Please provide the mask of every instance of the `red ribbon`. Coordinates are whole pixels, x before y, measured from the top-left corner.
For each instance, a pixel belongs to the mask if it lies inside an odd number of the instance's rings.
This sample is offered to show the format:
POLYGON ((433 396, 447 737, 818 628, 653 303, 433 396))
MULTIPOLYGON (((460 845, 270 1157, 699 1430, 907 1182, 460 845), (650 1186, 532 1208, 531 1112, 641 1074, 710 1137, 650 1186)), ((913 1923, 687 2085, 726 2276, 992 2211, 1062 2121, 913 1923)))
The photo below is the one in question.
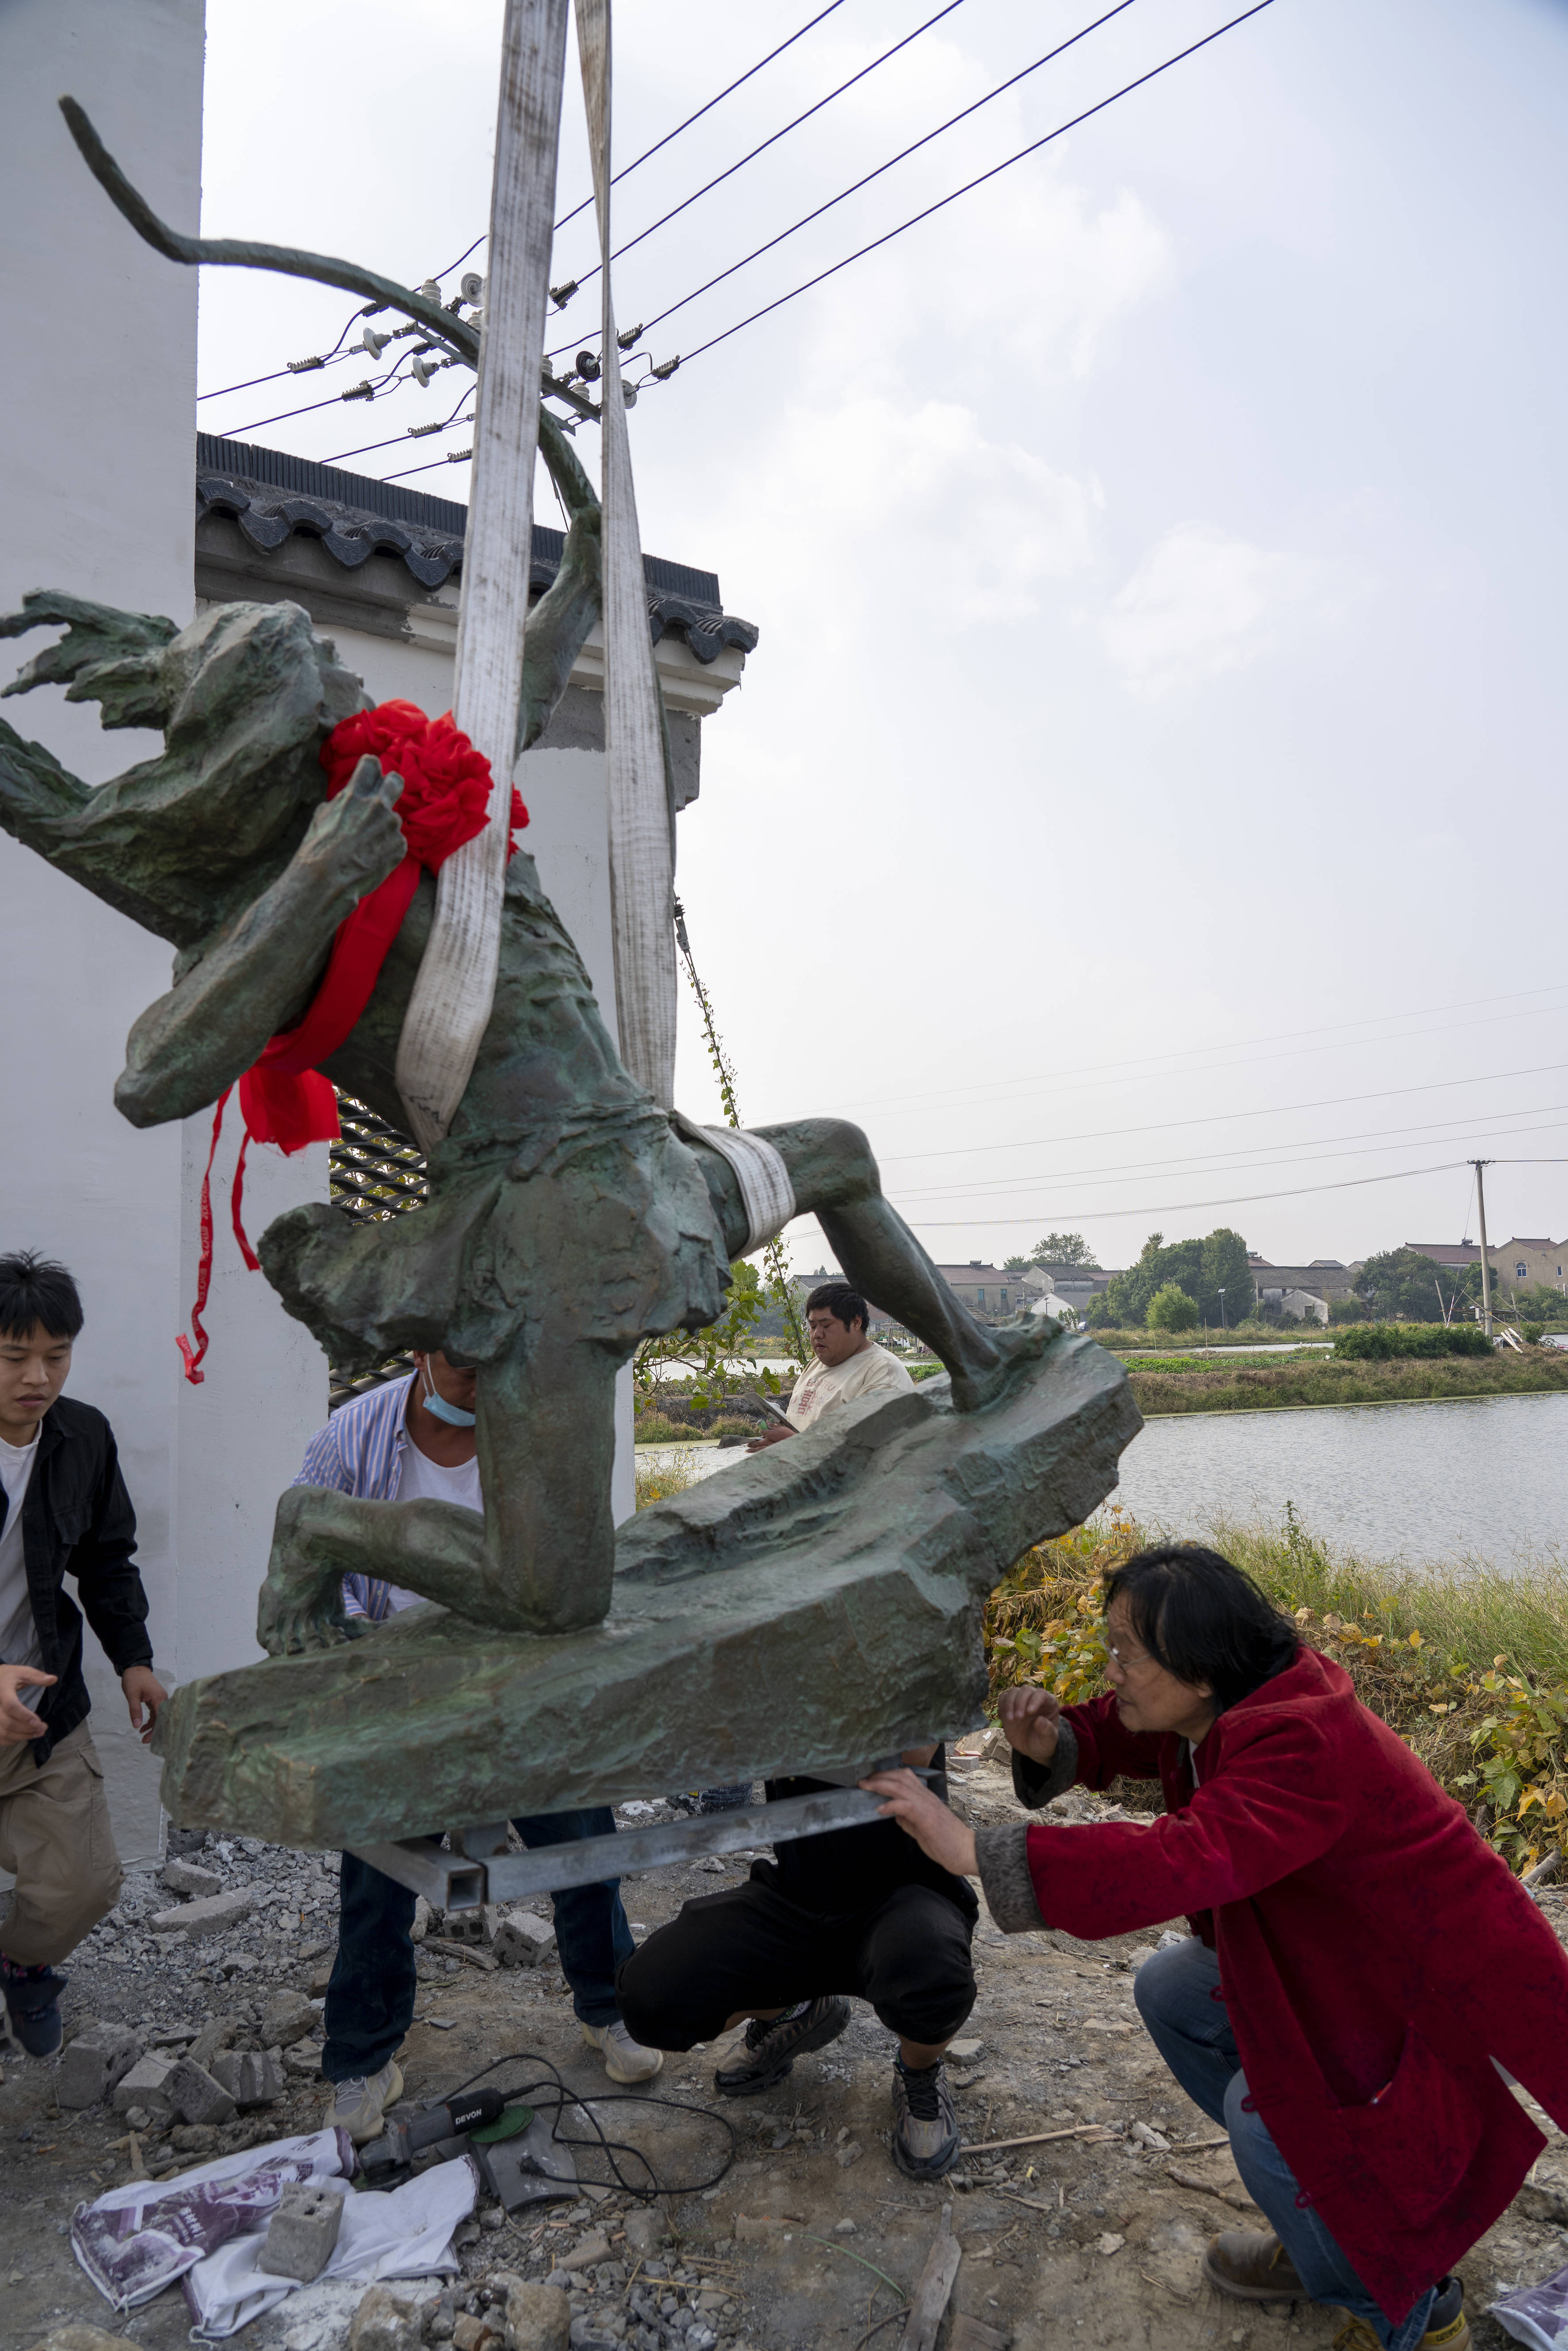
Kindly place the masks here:
MULTIPOLYGON (((393 701, 355 715, 336 726, 319 751, 330 800, 345 788, 362 757, 378 756, 383 774, 399 773, 404 785, 395 810, 408 847, 395 872, 363 898, 338 929, 323 981, 303 1020, 294 1030, 275 1036, 238 1082, 245 1128, 230 1199, 233 1228, 247 1268, 259 1270, 241 1223, 244 1167, 249 1141, 274 1144, 287 1155, 340 1135, 335 1090, 317 1066, 340 1050, 363 1011, 416 890, 422 865, 433 872, 486 825, 493 779, 489 764, 446 715, 433 720, 411 702, 393 701)), ((209 1295, 213 1254, 211 1176, 230 1087, 216 1103, 208 1162, 203 1183, 198 1290, 190 1322, 199 1344, 178 1338, 188 1381, 199 1384, 208 1341, 200 1319, 209 1295)), ((509 812, 508 860, 517 846, 514 836, 529 820, 515 787, 509 812)))

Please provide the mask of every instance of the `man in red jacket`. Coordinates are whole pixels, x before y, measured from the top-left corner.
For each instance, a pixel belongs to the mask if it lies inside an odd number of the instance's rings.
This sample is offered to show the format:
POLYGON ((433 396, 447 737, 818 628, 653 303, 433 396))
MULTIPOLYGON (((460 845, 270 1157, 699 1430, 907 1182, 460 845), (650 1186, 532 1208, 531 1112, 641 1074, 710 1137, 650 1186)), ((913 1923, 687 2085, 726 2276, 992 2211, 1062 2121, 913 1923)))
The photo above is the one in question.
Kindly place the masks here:
POLYGON ((1358 1701, 1343 1668, 1303 1645, 1248 1578, 1211 1551, 1176 1545, 1142 1553, 1106 1580, 1109 1696, 1065 1710, 1043 1689, 1009 1691, 999 1708, 1021 1802, 1038 1806, 1075 1781, 1102 1790, 1117 1775, 1161 1780, 1167 1810, 1155 1822, 967 1830, 910 1773, 867 1782, 933 1859, 957 1874, 979 1874, 993 1917, 1007 1931, 1058 1927, 1083 1939, 1122 1934, 1187 1914, 1194 1938, 1145 1963, 1134 1988, 1149 2032, 1188 2095, 1228 2132, 1239 2172, 1274 2234, 1226 2233, 1208 2249, 1208 2282, 1237 2299, 1266 2303, 1299 2295, 1347 2309, 1364 2351, 1468 2351, 1469 2335, 1452 2265, 1510 2203, 1545 2142, 1507 2085, 1511 2074, 1568 2127, 1568 1959, 1526 1892, 1406 1745, 1358 1701))

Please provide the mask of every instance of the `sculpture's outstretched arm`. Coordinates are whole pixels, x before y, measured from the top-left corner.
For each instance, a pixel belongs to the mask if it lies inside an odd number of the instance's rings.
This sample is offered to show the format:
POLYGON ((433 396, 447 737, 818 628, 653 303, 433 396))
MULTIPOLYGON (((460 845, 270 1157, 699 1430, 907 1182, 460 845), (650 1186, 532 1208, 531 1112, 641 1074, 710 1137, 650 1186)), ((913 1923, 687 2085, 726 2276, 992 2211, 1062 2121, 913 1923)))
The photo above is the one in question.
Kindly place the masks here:
POLYGON ((181 263, 257 267, 300 277, 369 297, 375 307, 396 308, 416 322, 453 355, 477 365, 478 330, 433 300, 356 265, 305 251, 240 240, 191 237, 168 228, 132 186, 99 139, 85 110, 73 98, 61 98, 60 110, 86 163, 120 213, 141 237, 165 257, 181 263))
POLYGON ((523 680, 517 748, 519 757, 538 739, 566 689, 576 659, 600 616, 601 606, 601 519, 598 498, 576 455, 554 418, 540 407, 539 447, 570 518, 563 556, 555 581, 528 616, 525 634, 523 680))
POLYGON ((392 873, 406 850, 394 810, 402 778, 382 773, 376 758, 365 757, 343 792, 317 808, 302 842, 280 877, 224 927, 172 987, 137 1019, 129 1038, 127 1065, 115 1087, 116 1107, 139 1128, 187 1116, 209 1105, 257 1058, 270 1037, 301 1017, 339 925, 365 894, 392 873))
POLYGON ((170 716, 171 697, 161 656, 177 632, 175 622, 163 617, 123 611, 55 590, 38 590, 24 596, 21 611, 0 616, 0 638, 17 637, 43 626, 66 626, 66 635, 34 657, 0 693, 0 698, 19 695, 45 684, 64 685, 68 701, 99 701, 102 727, 164 727, 170 716))

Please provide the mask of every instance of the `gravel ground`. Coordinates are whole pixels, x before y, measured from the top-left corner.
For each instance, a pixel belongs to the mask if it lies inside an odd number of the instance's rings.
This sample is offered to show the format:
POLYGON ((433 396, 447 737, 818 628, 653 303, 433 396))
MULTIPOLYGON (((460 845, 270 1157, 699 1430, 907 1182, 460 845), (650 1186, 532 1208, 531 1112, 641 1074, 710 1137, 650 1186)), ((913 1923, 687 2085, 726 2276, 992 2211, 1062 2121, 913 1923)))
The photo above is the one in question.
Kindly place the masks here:
MULTIPOLYGON (((555 2277, 569 2292, 575 2343, 619 2342, 642 2351, 852 2351, 913 2289, 947 2204, 964 2252, 951 2304, 1019 2351, 1094 2346, 1329 2346, 1340 2317, 1308 2304, 1260 2310, 1223 2302, 1200 2282, 1198 2258, 1217 2229, 1256 2226, 1225 2147, 1187 2146, 1218 2135, 1172 2083, 1134 2018, 1131 1975, 1161 1930, 1092 1946, 1053 1933, 1002 1938, 983 1916, 977 1938, 978 2001, 949 2067, 968 2144, 1088 2125, 1105 2133, 966 2159, 940 2187, 914 2187, 894 2167, 888 2147, 893 2040, 860 2003, 848 2032, 768 2095, 740 2103, 713 2097, 714 2049, 672 2058, 648 2090, 612 2099, 553 1966, 501 1970, 422 1948, 417 2015, 402 2059, 411 2099, 434 2098, 503 2057, 502 2084, 545 2078, 544 2059, 610 2135, 640 2150, 666 2193, 652 2202, 623 2193, 602 2155, 583 2157, 581 2199, 510 2221, 495 2207, 461 2231, 462 2277, 425 2290, 410 2343, 501 2351, 500 2335, 482 2336, 487 2307, 499 2331, 506 2276, 555 2277)), ((329 2098, 319 2077, 319 2021, 285 2045, 286 2098, 224 2127, 131 2130, 106 2107, 65 2112, 53 2096, 57 2066, 5 2051, 0 2096, 0 2269, 5 2346, 25 2350, 67 2322, 89 2323, 156 2351, 186 2344, 190 2320, 177 2291, 118 2321, 74 2264, 66 2233, 75 2206, 141 2168, 168 2175, 216 2152, 321 2126, 329 2098)), ((120 1907, 69 1962, 67 2038, 92 2021, 124 2022, 170 2054, 221 2019, 234 2048, 269 2046, 268 2032, 298 2025, 322 1991, 335 1936, 335 1884, 319 1860, 242 1840, 204 1841, 173 1835, 171 1851, 255 1898, 247 1917, 206 1942, 152 1935, 148 1920, 178 1898, 153 1878, 129 1879, 120 1907)), ((1468 2303, 1479 2346, 1494 2351, 1507 2339, 1481 2312, 1497 2292, 1568 2264, 1568 2231, 1524 2211, 1568 2213, 1568 2157, 1550 2124, 1551 2145, 1524 2196, 1466 2259, 1468 2303)), ((361 2288, 305 2288, 232 2340, 253 2351, 343 2351, 361 2288)), ((749 1865, 737 1858, 623 1880, 628 1910, 640 1937, 749 1865)), ((1018 1818, 1006 1772, 988 1763, 955 1781, 955 1801, 977 1821, 1018 1818)), ((1109 1802, 1074 1790, 1056 1806, 1057 1817, 1105 1817, 1109 1802)), ((872 2351, 897 2345, 892 2324, 868 2335, 872 2351)), ((1564 1933, 1562 1898, 1548 1894, 1546 1913, 1564 1933)))

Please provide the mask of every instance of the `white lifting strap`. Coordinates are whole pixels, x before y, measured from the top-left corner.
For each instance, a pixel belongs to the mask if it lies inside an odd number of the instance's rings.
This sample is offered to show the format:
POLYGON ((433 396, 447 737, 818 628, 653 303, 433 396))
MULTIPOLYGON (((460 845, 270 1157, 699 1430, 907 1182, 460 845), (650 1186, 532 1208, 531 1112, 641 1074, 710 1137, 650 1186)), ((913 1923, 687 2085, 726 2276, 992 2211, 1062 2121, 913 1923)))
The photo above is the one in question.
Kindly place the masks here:
POLYGON ((567 0, 507 0, 505 19, 470 510, 465 549, 454 705, 455 722, 489 762, 493 778, 487 827, 443 862, 436 878, 436 911, 400 1036, 395 1077, 413 1132, 426 1153, 446 1134, 466 1086, 491 1013, 496 987, 532 550, 532 498, 567 23, 567 0))
POLYGON ((676 1130, 710 1146, 725 1158, 737 1177, 748 1221, 748 1233, 741 1255, 749 1254, 777 1236, 797 1213, 797 1203, 787 1165, 776 1147, 760 1134, 727 1126, 702 1126, 676 1113, 676 1130))
POLYGON ((673 1106, 677 995, 673 934, 674 904, 673 848, 658 698, 611 286, 611 31, 609 0, 576 0, 576 13, 602 265, 601 409, 606 748, 610 814, 610 868, 619 1051, 629 1075, 665 1111, 673 1106))

